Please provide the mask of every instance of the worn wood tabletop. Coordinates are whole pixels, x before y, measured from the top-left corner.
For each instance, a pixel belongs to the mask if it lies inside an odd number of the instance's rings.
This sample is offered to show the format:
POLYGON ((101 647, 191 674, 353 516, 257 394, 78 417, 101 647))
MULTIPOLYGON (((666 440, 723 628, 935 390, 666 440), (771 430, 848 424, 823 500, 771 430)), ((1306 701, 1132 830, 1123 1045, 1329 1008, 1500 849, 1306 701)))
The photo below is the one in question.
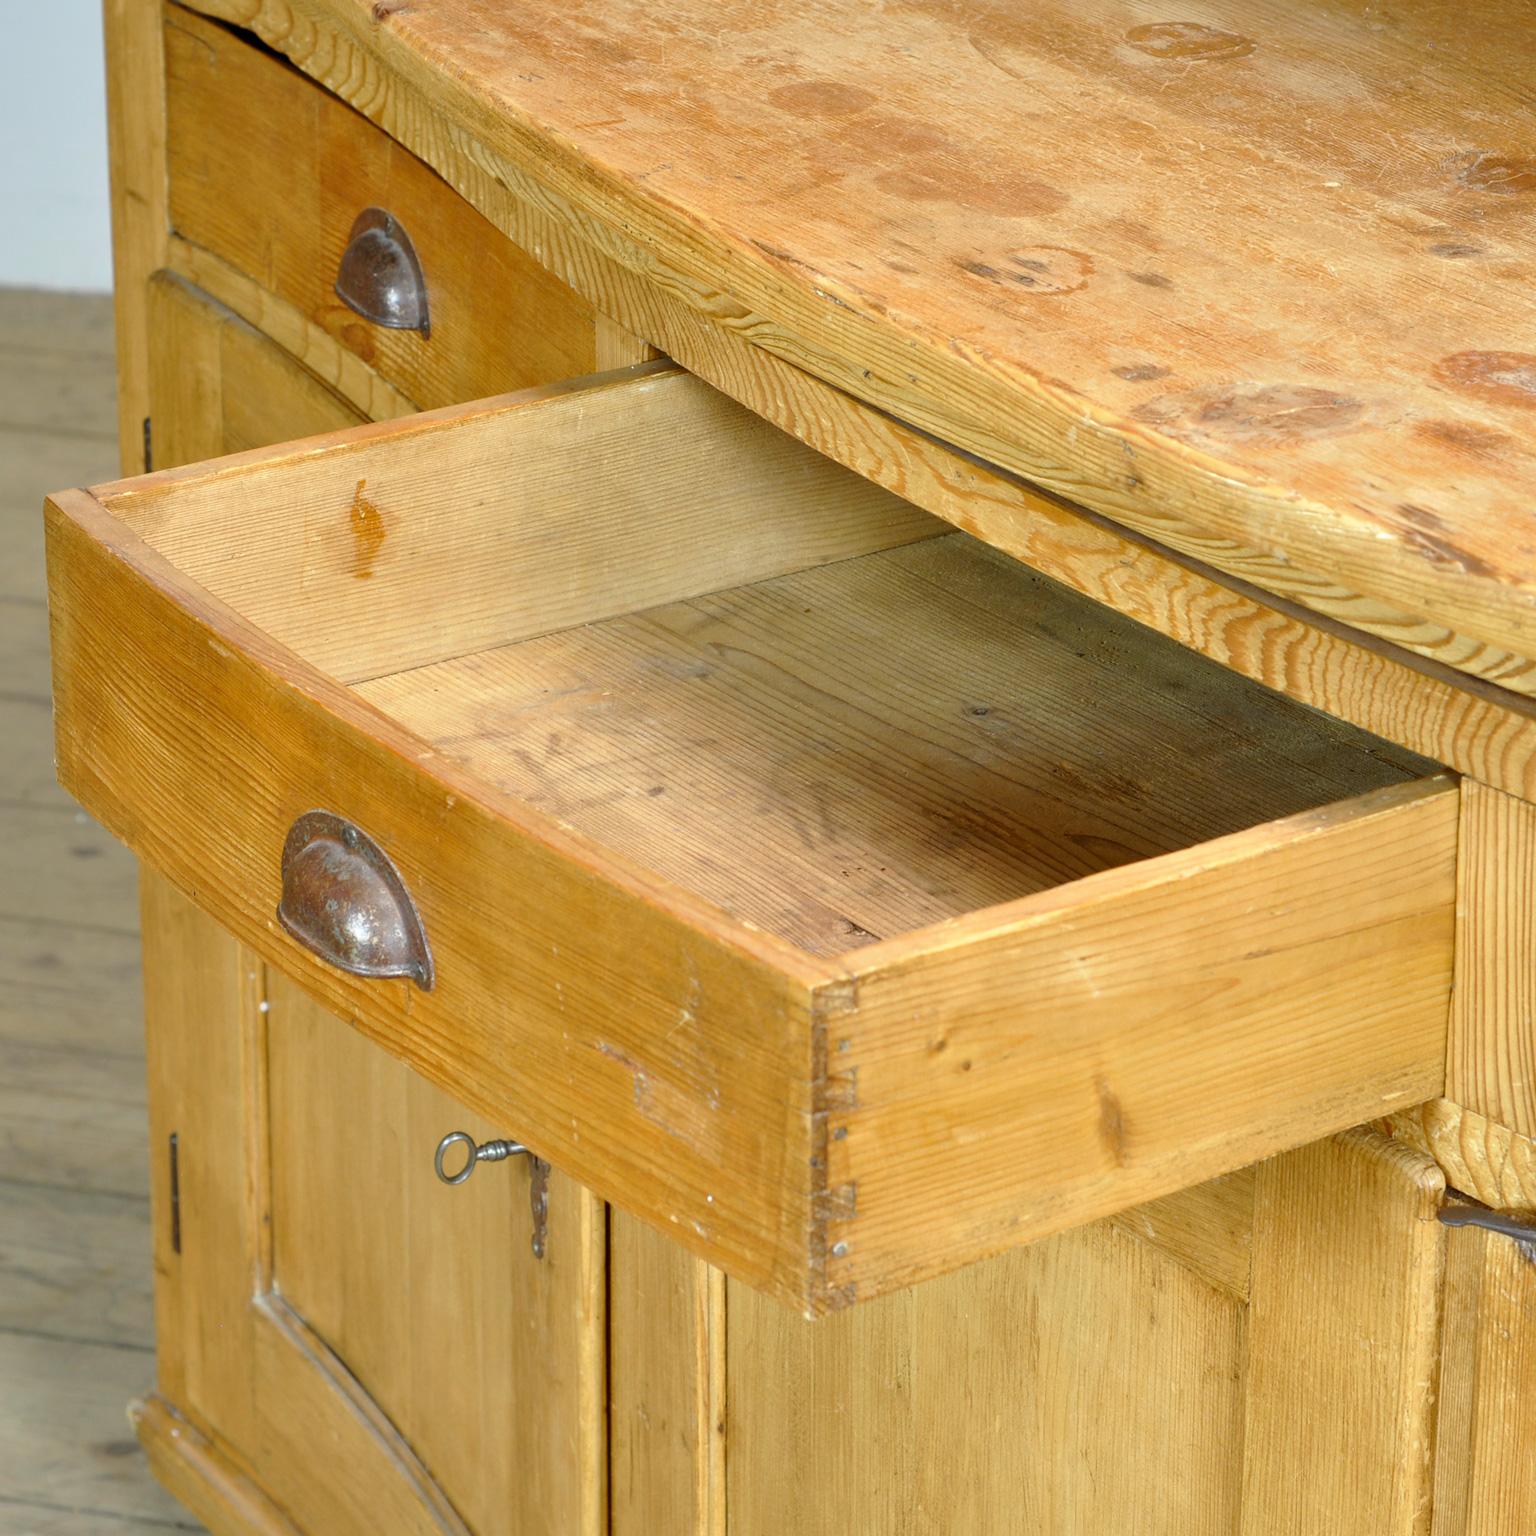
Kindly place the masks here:
POLYGON ((1536 391, 1536 122, 1536 14, 1524 0, 1371 4, 1355 0, 1207 0, 1175 8, 1148 0, 706 0, 410 0, 219 0, 204 7, 257 27, 373 116, 391 117, 383 98, 403 79, 440 115, 644 252, 673 290, 756 343, 930 431, 1230 572, 1510 688, 1535 693, 1536 531, 1530 524, 1536 391), (340 30, 385 66, 382 79, 304 41, 316 28, 340 30))

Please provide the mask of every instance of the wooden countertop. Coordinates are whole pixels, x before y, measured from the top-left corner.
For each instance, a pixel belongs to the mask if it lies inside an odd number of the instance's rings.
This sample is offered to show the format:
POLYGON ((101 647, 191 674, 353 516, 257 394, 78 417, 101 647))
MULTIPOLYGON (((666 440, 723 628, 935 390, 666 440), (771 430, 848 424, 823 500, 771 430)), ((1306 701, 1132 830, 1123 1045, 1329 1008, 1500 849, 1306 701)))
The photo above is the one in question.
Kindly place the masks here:
POLYGON ((678 294, 763 347, 926 430, 1225 570, 1523 693, 1536 693, 1536 462, 1536 14, 1517 0, 1470 6, 1442 0, 1204 0, 1193 8, 1107 0, 623 0, 224 0, 198 6, 252 26, 387 126, 387 76, 403 77, 449 122, 648 253, 678 294), (352 38, 386 70, 386 83, 314 40, 326 27, 352 38))

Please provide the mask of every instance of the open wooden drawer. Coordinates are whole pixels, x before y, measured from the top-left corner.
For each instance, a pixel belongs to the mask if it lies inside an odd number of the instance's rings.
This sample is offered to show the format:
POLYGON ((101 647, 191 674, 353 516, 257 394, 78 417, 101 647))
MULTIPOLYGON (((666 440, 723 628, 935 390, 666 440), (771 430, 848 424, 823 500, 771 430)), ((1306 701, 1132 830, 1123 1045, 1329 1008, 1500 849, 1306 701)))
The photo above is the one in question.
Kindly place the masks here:
POLYGON ((816 455, 665 362, 54 498, 48 528, 60 779, 90 810, 216 917, 345 1017, 563 1169, 741 1278, 815 1314, 1185 1185, 1439 1092, 1451 972, 1456 786, 1420 760, 1266 691, 1069 593, 816 455), (434 984, 353 976, 309 952, 277 919, 289 829, 315 809, 352 823, 388 855, 426 931, 434 984))

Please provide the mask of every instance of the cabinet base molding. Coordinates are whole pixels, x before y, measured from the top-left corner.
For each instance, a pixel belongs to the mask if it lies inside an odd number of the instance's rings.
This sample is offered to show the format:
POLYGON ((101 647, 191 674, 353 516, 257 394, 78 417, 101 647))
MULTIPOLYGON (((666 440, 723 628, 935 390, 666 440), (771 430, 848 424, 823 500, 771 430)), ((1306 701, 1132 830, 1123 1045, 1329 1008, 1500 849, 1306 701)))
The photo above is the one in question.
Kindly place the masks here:
POLYGON ((174 1406, 156 1394, 130 1403, 127 1416, 159 1482, 216 1536, 304 1536, 214 1441, 193 1426, 174 1406))

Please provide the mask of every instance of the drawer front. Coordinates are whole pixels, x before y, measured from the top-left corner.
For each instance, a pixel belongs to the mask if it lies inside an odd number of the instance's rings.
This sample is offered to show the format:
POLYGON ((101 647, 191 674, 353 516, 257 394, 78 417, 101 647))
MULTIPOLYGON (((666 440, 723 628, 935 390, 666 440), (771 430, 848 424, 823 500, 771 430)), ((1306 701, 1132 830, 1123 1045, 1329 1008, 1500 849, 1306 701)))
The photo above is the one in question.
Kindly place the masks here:
POLYGON ((236 933, 362 1030, 614 1203, 645 1216, 741 1279, 814 1312, 846 1304, 1220 1173, 1439 1092, 1450 990, 1457 790, 1429 765, 1296 707, 1045 583, 784 437, 671 366, 659 364, 56 499, 49 534, 60 778, 94 813, 236 933), (381 849, 426 932, 435 984, 363 978, 333 932, 296 940, 278 916, 289 830, 318 808, 351 822, 381 849))
MULTIPOLYGON (((280 59, 233 31, 174 5, 166 20, 169 209, 175 233, 217 257, 294 307, 424 409, 590 372, 595 367, 595 317, 591 307, 470 207, 447 183, 369 122, 280 59), (414 250, 425 292, 430 333, 389 327, 363 317, 335 291, 358 216, 372 207, 390 213, 414 250)), ((352 266, 354 291, 372 274, 371 292, 401 291, 403 266, 378 231, 360 237, 352 266)), ((396 304, 396 319, 410 317, 396 304)))

